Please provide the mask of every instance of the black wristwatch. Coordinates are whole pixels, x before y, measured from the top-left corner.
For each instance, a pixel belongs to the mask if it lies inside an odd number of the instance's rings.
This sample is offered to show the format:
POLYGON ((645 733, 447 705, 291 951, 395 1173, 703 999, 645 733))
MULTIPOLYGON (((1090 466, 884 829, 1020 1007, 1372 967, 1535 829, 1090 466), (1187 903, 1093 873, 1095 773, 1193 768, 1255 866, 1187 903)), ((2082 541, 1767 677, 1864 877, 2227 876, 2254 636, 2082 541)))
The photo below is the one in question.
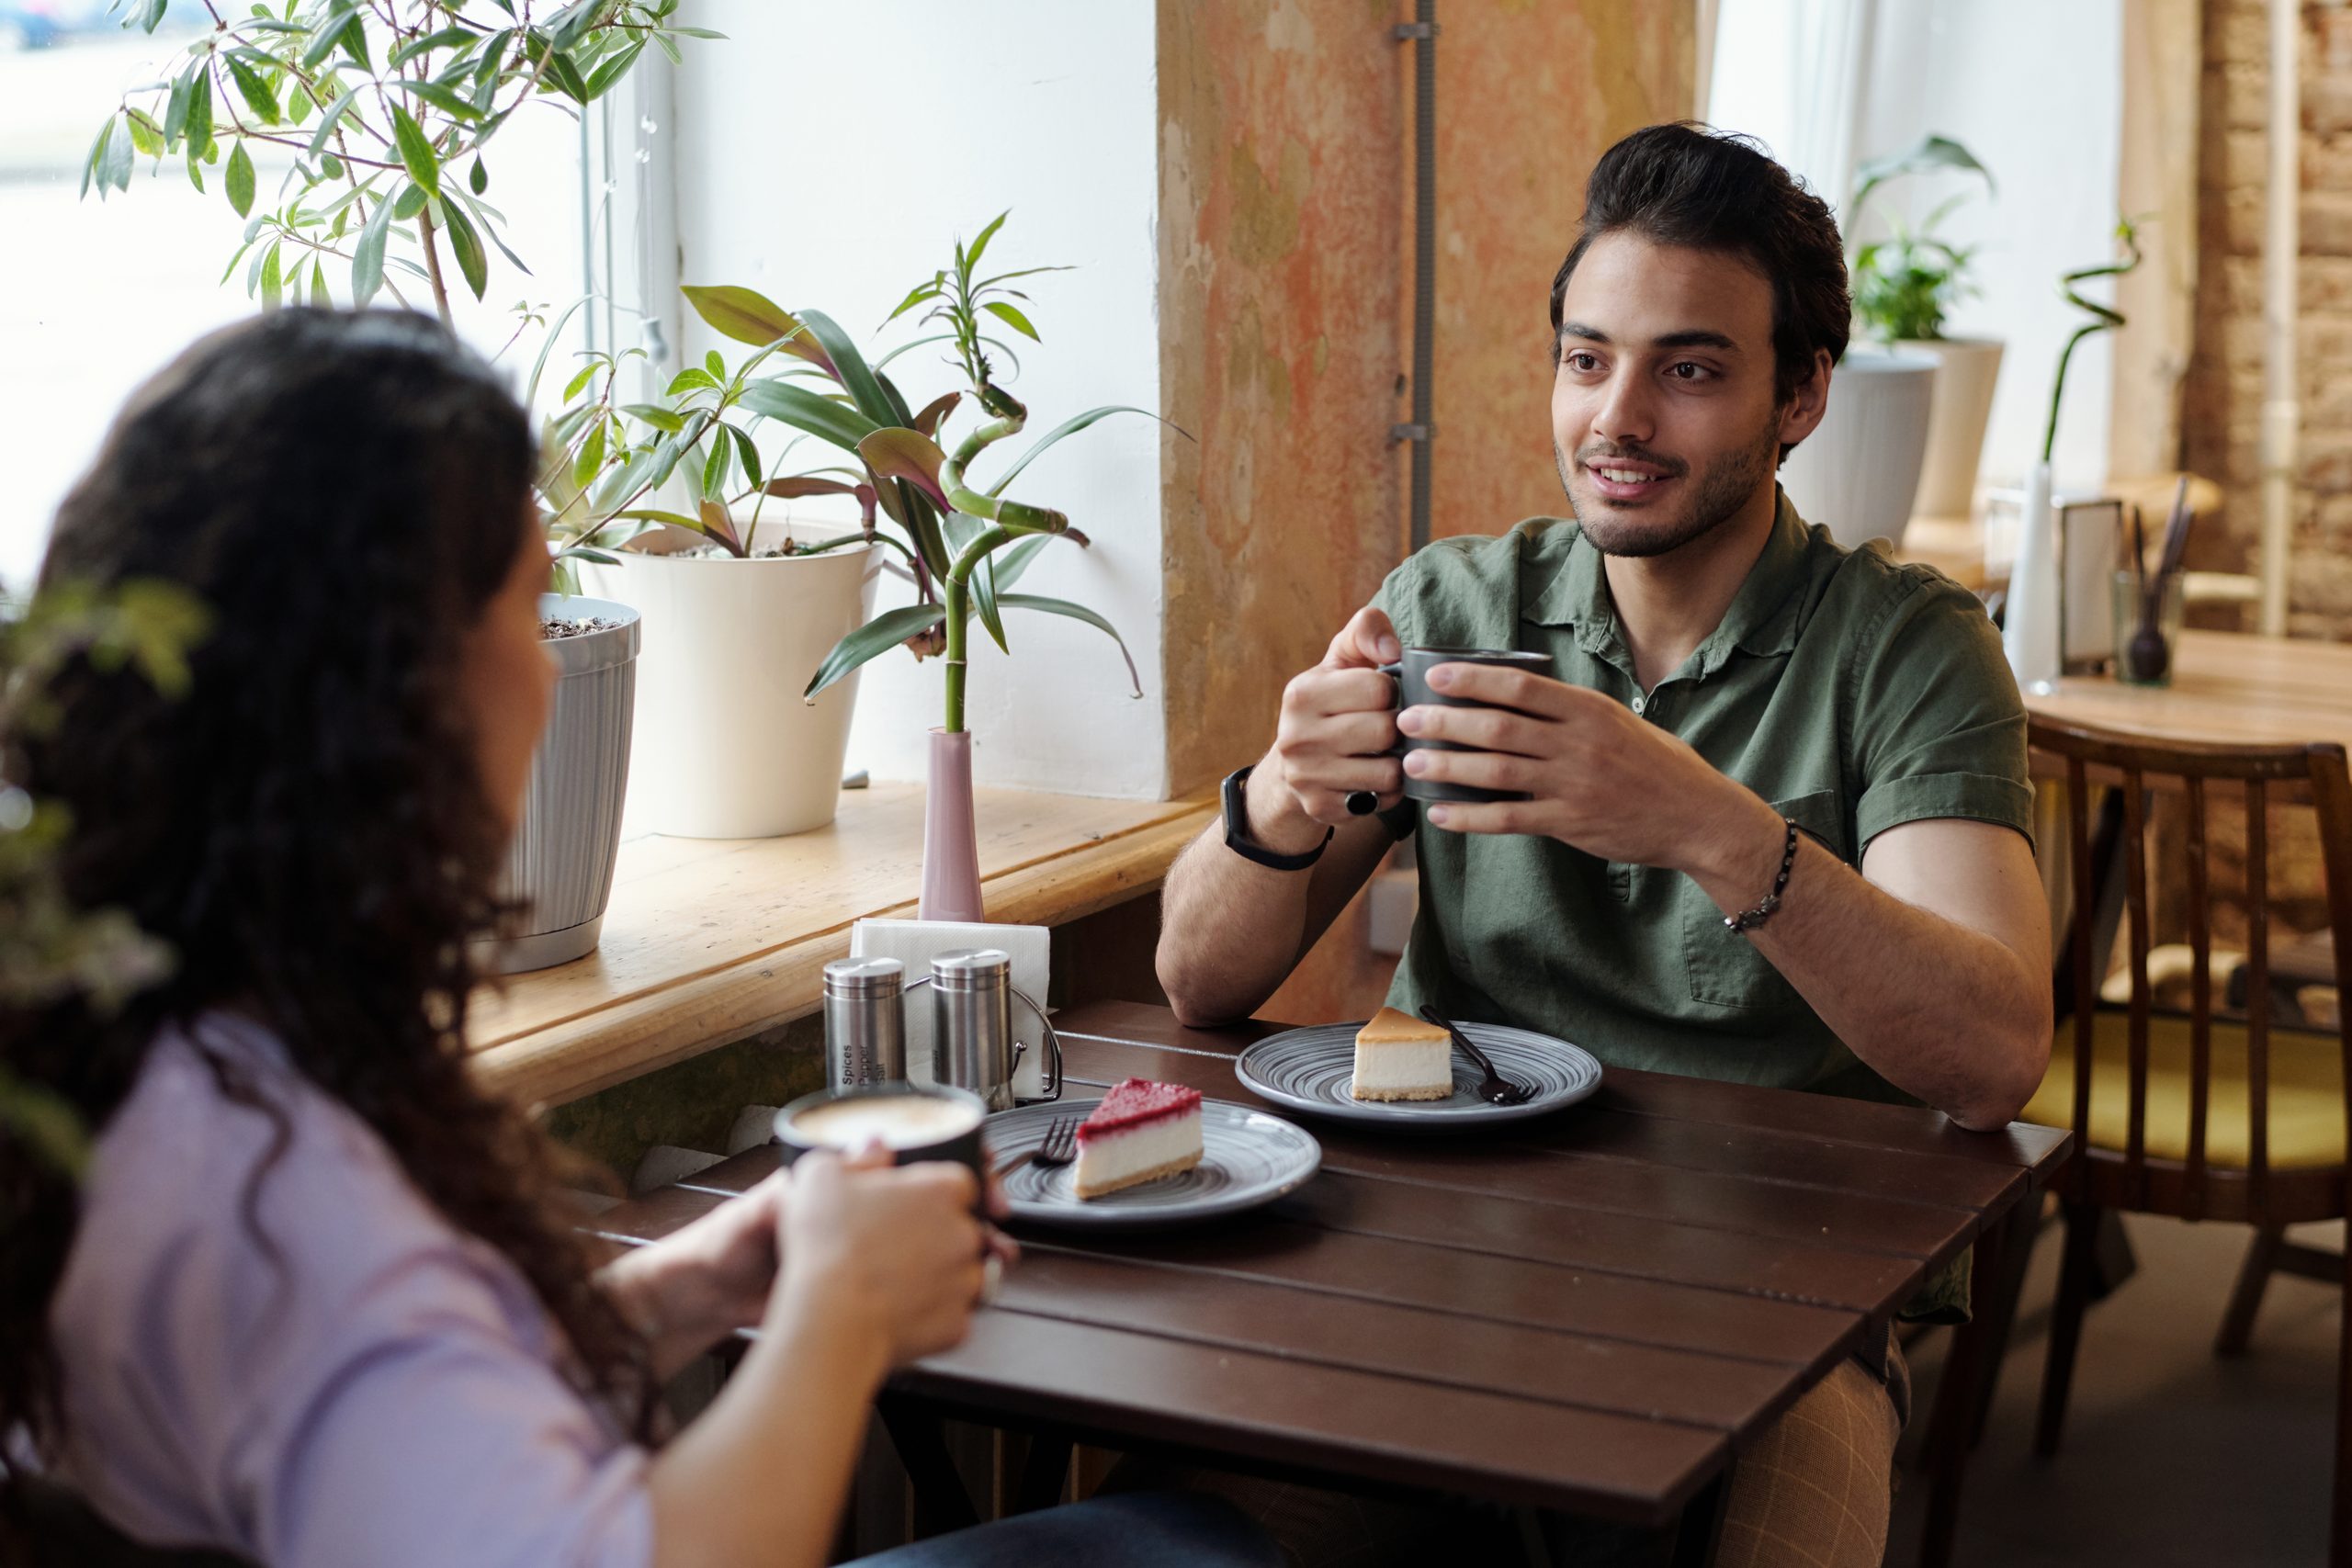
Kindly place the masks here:
POLYGON ((1328 826, 1324 840, 1306 853, 1283 854, 1260 844, 1250 837, 1245 787, 1252 769, 1247 765, 1226 777, 1221 789, 1227 848, 1257 863, 1277 871, 1295 871, 1309 868, 1322 857, 1334 831, 1328 826))

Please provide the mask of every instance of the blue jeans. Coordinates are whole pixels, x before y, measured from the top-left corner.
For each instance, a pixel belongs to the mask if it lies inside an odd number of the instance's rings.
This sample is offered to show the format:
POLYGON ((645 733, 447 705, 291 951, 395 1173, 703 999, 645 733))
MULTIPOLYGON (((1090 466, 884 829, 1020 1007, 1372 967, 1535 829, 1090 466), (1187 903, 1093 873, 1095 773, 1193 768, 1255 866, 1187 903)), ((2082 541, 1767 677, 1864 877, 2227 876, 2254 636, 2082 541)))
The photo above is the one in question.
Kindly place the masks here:
POLYGON ((1099 1497, 979 1526, 856 1560, 852 1568, 1284 1568, 1285 1558, 1272 1538, 1234 1506, 1219 1498, 1169 1493, 1136 1493, 1099 1497))

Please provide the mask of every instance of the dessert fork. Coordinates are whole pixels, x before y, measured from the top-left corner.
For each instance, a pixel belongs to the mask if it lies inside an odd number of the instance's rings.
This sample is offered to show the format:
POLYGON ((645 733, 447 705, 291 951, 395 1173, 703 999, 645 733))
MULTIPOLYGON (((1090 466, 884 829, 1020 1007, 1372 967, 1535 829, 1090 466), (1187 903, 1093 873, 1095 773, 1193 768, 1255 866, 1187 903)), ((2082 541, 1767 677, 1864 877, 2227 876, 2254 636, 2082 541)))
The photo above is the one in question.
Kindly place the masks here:
POLYGON ((1476 1091, 1480 1098, 1498 1106, 1517 1105, 1533 1098, 1534 1089, 1501 1076, 1486 1055, 1459 1027, 1425 1004, 1418 1010, 1425 1021, 1448 1031, 1454 1046, 1464 1054, 1482 1071, 1483 1078, 1476 1091))

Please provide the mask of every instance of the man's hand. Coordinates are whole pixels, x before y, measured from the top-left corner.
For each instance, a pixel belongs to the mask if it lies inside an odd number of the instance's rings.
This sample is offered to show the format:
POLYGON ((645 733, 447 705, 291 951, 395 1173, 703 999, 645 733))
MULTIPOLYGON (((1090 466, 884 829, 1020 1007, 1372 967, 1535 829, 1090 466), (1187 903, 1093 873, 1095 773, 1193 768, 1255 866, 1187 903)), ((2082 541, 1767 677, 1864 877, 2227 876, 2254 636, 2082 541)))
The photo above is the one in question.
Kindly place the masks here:
POLYGON ((1507 667, 1461 663, 1437 666, 1429 678, 1433 691, 1493 705, 1486 707, 1415 706, 1398 716, 1404 735, 1470 748, 1460 752, 1417 749, 1405 758, 1405 773, 1411 777, 1528 795, 1526 802, 1430 805, 1424 814, 1433 826, 1464 832, 1547 835, 1604 860, 1698 873, 1730 860, 1744 866, 1768 847, 1778 859, 1777 818, 1754 793, 1724 776, 1686 744, 1599 692, 1507 667))
POLYGON ((1344 804, 1349 794, 1369 789, 1385 809, 1400 798, 1402 781, 1397 760, 1387 754, 1397 743, 1393 682, 1379 667, 1401 656, 1396 631, 1383 611, 1367 605, 1334 637, 1321 662, 1294 678, 1284 690, 1274 748, 1249 780, 1251 834, 1271 849, 1300 853, 1322 840, 1322 827, 1341 827, 1352 819, 1344 804))

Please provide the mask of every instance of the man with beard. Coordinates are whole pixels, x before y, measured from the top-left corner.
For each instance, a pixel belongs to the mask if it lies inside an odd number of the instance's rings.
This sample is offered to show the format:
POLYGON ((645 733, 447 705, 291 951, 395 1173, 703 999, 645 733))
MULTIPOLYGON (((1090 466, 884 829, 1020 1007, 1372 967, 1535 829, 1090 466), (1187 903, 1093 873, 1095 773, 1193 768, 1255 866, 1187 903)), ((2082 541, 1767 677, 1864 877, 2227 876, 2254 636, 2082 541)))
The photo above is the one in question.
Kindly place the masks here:
MULTIPOLYGON (((1775 482, 1779 462, 1820 423, 1849 333, 1849 299, 1838 229, 1828 209, 1749 143, 1684 126, 1657 126, 1619 142, 1593 170, 1582 228, 1551 288, 1553 443, 1574 520, 1532 519, 1498 536, 1448 538, 1413 555, 1284 693, 1273 750, 1228 783, 1226 817, 1170 870, 1157 967, 1179 1018, 1196 1025, 1247 1016, 1282 982, 1400 835, 1419 826, 1420 908, 1388 1000, 1571 1038, 1611 1065, 1932 1105, 1969 1128, 1996 1128, 2020 1110, 2045 1071, 2051 1028, 2048 917, 2031 854, 2024 711, 1994 629, 1975 599, 1930 569, 1894 564, 1881 546, 1848 552, 1799 517, 1775 482), (1486 706, 1390 708, 1393 682, 1377 668, 1408 646, 1541 651, 1558 679, 1493 665, 1441 665, 1429 684, 1486 706), (1408 777, 1518 793, 1526 799, 1420 807, 1400 799, 1408 777), (1399 734, 1460 747, 1392 755, 1399 734)), ((1770 1427, 1734 1474, 1722 1562, 1878 1562, 1907 1382, 1889 1339, 1880 1337, 1770 1427)), ((1912 1313, 1949 1320, 1965 1312, 1961 1272, 1933 1281, 1912 1313)))

